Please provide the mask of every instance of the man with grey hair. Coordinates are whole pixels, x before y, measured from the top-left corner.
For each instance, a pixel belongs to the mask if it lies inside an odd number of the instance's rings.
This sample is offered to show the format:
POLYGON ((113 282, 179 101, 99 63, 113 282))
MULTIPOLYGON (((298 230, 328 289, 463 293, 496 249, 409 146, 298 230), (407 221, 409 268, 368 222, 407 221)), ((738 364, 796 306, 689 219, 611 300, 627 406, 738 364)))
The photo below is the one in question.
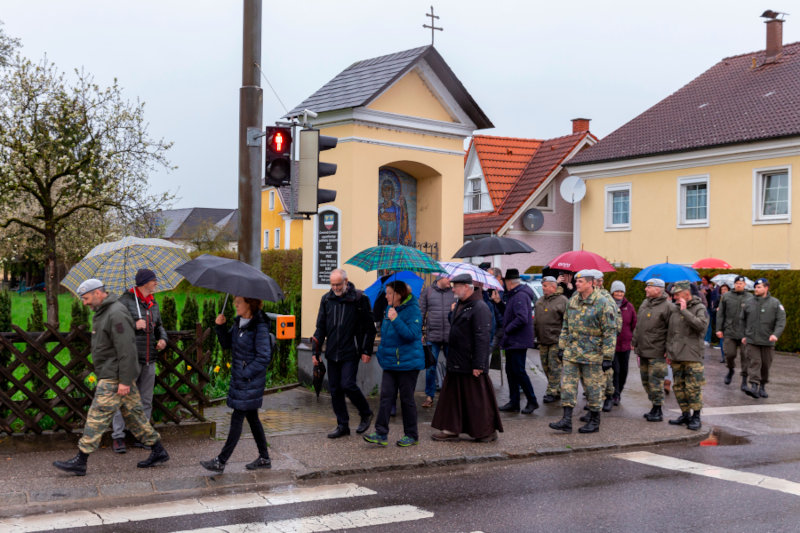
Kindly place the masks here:
POLYGON ((568 301, 564 295, 557 293, 558 285, 556 278, 551 276, 542 277, 542 287, 543 297, 538 299, 534 306, 534 325, 542 367, 548 383, 543 399, 543 403, 552 403, 561 398, 561 369, 562 365, 561 352, 558 346, 559 338, 568 301))
POLYGON ((318 313, 315 332, 311 339, 313 348, 312 362, 315 366, 319 364, 323 344, 325 344, 325 356, 328 362, 327 374, 333 409, 337 419, 337 428, 327 436, 332 439, 350 435, 349 416, 344 397, 349 398, 360 414, 360 422, 356 430, 357 434, 363 433, 369 428, 373 414, 365 397, 356 382, 359 358, 366 364, 370 361, 376 334, 369 299, 347 279, 347 273, 342 269, 337 268, 330 273, 330 282, 331 290, 322 297, 318 313))

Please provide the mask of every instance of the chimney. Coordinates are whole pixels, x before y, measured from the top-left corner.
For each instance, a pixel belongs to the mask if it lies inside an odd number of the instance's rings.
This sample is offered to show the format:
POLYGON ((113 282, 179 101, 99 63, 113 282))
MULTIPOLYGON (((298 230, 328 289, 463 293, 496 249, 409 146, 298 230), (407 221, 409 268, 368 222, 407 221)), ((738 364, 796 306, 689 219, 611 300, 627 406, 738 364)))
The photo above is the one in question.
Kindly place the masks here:
POLYGON ((782 26, 784 21, 777 18, 765 21, 766 27, 766 57, 767 61, 776 59, 782 52, 782 26))
POLYGON ((589 131, 589 124, 591 119, 583 118, 576 118, 571 120, 572 124, 572 134, 578 133, 587 132, 589 131))

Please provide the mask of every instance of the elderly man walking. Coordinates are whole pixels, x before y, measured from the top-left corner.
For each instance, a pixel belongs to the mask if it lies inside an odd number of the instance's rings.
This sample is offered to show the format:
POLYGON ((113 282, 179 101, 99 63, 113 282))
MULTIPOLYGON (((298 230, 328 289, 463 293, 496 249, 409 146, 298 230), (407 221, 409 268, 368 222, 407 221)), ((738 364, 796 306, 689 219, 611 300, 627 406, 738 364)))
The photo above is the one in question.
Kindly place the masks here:
POLYGON ((506 372, 509 388, 509 401, 498 410, 503 411, 520 412, 520 388, 524 394, 527 400, 526 406, 521 410, 522 414, 530 414, 539 407, 532 384, 526 370, 527 350, 533 347, 534 341, 533 320, 531 311, 534 292, 526 285, 521 284, 518 269, 507 269, 505 277, 507 292, 507 300, 503 320, 503 334, 502 343, 506 356, 506 372))
POLYGON ((548 383, 543 399, 543 403, 551 403, 559 399, 561 394, 561 380, 562 360, 558 342, 568 301, 567 297, 557 293, 558 285, 555 277, 547 276, 542 279, 543 297, 538 299, 534 306, 535 313, 534 326, 542 367, 548 383))
POLYGON ((561 401, 563 409, 563 415, 561 420, 549 424, 550 428, 570 433, 572 432, 572 414, 576 401, 578 381, 582 381, 587 393, 589 413, 587 423, 578 430, 582 433, 598 432, 600 424, 600 412, 605 378, 603 372, 611 367, 616 343, 616 312, 611 305, 593 286, 594 273, 589 270, 582 270, 575 275, 576 292, 569 301, 558 345, 563 351, 563 363, 561 401))
POLYGON ((718 330, 715 335, 722 340, 726 363, 728 370, 724 382, 727 386, 731 383, 735 370, 737 351, 740 357, 740 366, 742 379, 741 390, 745 391, 747 387, 747 379, 748 371, 747 366, 746 346, 740 342, 744 335, 744 324, 742 319, 744 308, 753 295, 746 291, 746 278, 740 275, 735 278, 733 291, 729 291, 722 296, 717 310, 716 321, 718 330))
POLYGON ((96 279, 88 279, 79 286, 77 292, 83 304, 95 311, 91 344, 91 351, 98 382, 81 439, 78 444, 79 452, 74 458, 66 461, 54 461, 53 466, 81 477, 86 474, 88 455, 98 449, 103 434, 111 423, 115 411, 119 409, 129 429, 140 442, 152 448, 149 457, 136 465, 140 468, 152 467, 167 461, 170 457, 161 443, 159 434, 154 430, 145 416, 138 389, 135 382, 139 373, 135 343, 133 320, 124 306, 106 292, 103 283, 96 279))
POLYGON ((331 290, 322 297, 317 317, 316 330, 312 338, 313 350, 312 360, 315 366, 319 363, 323 343, 327 340, 325 355, 328 362, 327 373, 333 409, 337 419, 337 426, 327 437, 333 439, 350 435, 349 418, 345 397, 349 399, 358 410, 361 420, 355 432, 363 433, 369 428, 373 414, 365 397, 356 382, 359 359, 368 364, 372 354, 376 330, 368 297, 347 280, 347 273, 341 269, 334 269, 329 277, 331 290))
POLYGON ((743 318, 745 333, 740 342, 746 345, 748 365, 748 374, 749 385, 745 392, 753 398, 768 397, 765 386, 769 379, 769 373, 775 350, 774 346, 786 326, 786 315, 784 307, 779 300, 769 295, 769 281, 765 278, 759 278, 756 282, 754 288, 755 297, 748 301, 743 310, 743 318))

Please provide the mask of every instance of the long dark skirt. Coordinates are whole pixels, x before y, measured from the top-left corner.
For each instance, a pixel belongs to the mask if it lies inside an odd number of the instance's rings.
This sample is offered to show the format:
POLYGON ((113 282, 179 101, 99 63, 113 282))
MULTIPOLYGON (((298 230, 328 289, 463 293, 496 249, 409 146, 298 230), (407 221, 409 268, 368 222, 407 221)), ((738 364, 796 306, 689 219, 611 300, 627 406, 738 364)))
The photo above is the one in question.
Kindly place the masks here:
POLYGON ((439 400, 431 424, 433 428, 457 434, 465 433, 476 439, 488 437, 496 430, 502 432, 503 428, 491 379, 486 372, 476 378, 471 374, 448 372, 444 379, 439 400))

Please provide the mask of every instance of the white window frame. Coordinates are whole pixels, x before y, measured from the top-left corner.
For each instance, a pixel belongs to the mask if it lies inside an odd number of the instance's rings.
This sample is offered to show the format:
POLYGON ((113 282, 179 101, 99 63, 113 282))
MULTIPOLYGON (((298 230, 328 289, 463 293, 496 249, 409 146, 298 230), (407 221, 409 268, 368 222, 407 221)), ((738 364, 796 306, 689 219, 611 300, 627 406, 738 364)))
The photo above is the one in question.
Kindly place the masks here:
POLYGON ((281 229, 279 228, 275 228, 274 231, 274 249, 278 250, 280 247, 281 229))
POLYGON ((488 190, 482 175, 478 174, 465 177, 464 208, 464 213, 471 213, 490 212, 493 208, 491 200, 489 196, 488 190), (473 209, 473 200, 477 195, 480 199, 480 209, 473 209), (472 180, 477 180, 480 184, 480 192, 476 194, 473 191, 473 186, 475 182, 472 180))
POLYGON ((269 191, 268 200, 268 208, 270 211, 274 210, 275 206, 275 193, 274 189, 269 191))
POLYGON ((469 197, 470 211, 473 212, 480 212, 482 208, 482 180, 478 177, 473 177, 468 179, 469 192, 470 198, 469 197), (475 205, 475 201, 477 197, 478 205, 476 209, 475 205), (477 183, 477 192, 476 194, 475 187, 477 183))
POLYGON ((263 233, 263 249, 268 250, 269 248, 270 243, 269 238, 270 230, 264 230, 263 233))
POLYGON ((540 198, 537 199, 536 204, 531 206, 541 211, 551 212, 555 211, 553 190, 553 186, 549 186, 543 193, 540 198), (543 206, 542 204, 542 200, 546 200, 543 206))
POLYGON ((679 177, 677 183, 677 228, 686 228, 709 227, 710 223, 710 177, 707 173, 703 175, 698 175, 679 177), (686 189, 688 185, 706 184, 706 218, 689 220, 686 217, 686 189))
POLYGON ((631 231, 632 207, 632 182, 627 182, 605 186, 605 208, 604 215, 606 232, 617 231, 631 231), (621 191, 628 191, 628 223, 624 224, 616 224, 612 223, 613 217, 612 207, 613 209, 612 193, 621 191))
POLYGON ((789 164, 785 165, 757 168, 753 169, 753 213, 752 225, 773 224, 784 224, 791 223, 792 205, 792 168, 789 164), (763 215, 762 182, 765 176, 771 174, 779 173, 780 172, 786 172, 788 184, 787 199, 787 214, 775 215, 763 215))

